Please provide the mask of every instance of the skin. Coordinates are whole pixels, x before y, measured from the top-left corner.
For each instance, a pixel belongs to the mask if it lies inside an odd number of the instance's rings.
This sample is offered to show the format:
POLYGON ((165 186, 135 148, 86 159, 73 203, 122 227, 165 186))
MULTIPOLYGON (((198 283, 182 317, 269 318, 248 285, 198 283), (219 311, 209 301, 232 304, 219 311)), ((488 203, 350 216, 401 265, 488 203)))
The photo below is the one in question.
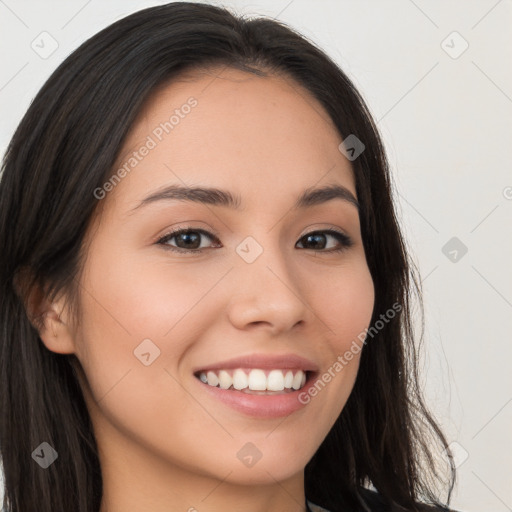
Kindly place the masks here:
MULTIPOLYGON (((324 374, 369 324, 374 304, 374 287, 364 254, 357 208, 347 201, 336 199, 295 212, 290 208, 305 189, 330 184, 343 185, 357 198, 351 164, 338 149, 341 139, 329 117, 318 102, 300 86, 284 76, 259 77, 230 68, 192 75, 161 88, 152 96, 130 132, 115 168, 123 163, 170 114, 193 96, 199 102, 103 200, 87 236, 88 248, 80 283, 80 322, 74 322, 62 297, 52 303, 41 299, 37 308, 46 316, 40 339, 54 352, 76 354, 86 376, 82 384, 98 444, 105 488, 100 512, 179 511, 215 512, 235 509, 250 512, 304 512, 304 468, 322 442, 342 410, 353 387, 359 366, 360 352, 305 407, 285 418, 265 419, 249 417, 212 398, 202 390, 192 372, 196 367, 242 355, 294 353, 313 360, 324 374), (219 187, 241 196, 243 210, 181 201, 158 201, 133 210, 147 195, 171 183, 219 187), (155 241, 177 227, 201 228, 216 235, 221 243, 202 235, 200 254, 173 252, 155 241), (328 234, 323 249, 308 248, 304 234, 331 227, 348 233, 354 244, 341 252, 327 252, 340 243, 328 234), (249 235, 263 248, 263 253, 250 265, 234 250, 249 235), (132 352, 147 337, 161 350, 160 356, 147 367, 132 352), (263 454, 253 467, 243 465, 235 454, 249 441, 263 454)), ((176 247, 180 242, 175 238, 166 243, 176 247)))

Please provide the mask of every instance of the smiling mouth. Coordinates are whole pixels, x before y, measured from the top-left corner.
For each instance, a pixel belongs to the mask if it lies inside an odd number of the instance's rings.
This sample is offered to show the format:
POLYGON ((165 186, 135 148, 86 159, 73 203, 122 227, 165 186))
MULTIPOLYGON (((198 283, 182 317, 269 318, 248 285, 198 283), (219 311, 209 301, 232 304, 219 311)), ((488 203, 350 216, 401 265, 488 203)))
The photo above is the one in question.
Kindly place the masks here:
POLYGON ((270 395, 290 393, 302 389, 313 373, 299 369, 276 369, 266 370, 255 368, 239 368, 234 369, 199 371, 193 375, 206 385, 226 390, 237 391, 248 394, 261 395, 270 395))

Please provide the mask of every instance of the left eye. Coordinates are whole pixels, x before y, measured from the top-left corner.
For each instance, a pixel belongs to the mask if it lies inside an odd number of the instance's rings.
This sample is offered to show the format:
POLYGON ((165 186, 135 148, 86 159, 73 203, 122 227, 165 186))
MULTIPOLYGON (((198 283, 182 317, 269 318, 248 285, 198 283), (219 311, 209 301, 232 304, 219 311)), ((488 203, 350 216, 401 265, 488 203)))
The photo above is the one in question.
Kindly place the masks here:
MULTIPOLYGON (((314 251, 319 243, 320 245, 324 244, 327 237, 331 237, 337 240, 339 247, 335 247, 323 252, 341 252, 353 245, 352 239, 346 234, 333 229, 316 231, 307 234, 303 236, 299 241, 306 239, 308 244, 314 244, 312 248, 314 251)), ((324 249, 327 247, 322 247, 319 249, 324 249)))
MULTIPOLYGON (((183 253, 189 252, 194 253, 200 253, 204 247, 201 247, 201 237, 205 236, 219 244, 221 243, 216 236, 202 229, 195 229, 188 228, 177 230, 166 235, 159 239, 157 243, 172 251, 183 253), (168 242, 175 239, 177 245, 173 245, 168 242)), ((313 245, 313 247, 299 247, 309 249, 325 252, 341 252, 353 245, 352 239, 344 233, 332 229, 324 230, 314 231, 302 236, 298 243, 313 245), (339 247, 329 248, 329 250, 325 250, 326 248, 328 237, 334 238, 338 243, 339 247)), ((222 245, 216 245, 217 248, 222 245)))

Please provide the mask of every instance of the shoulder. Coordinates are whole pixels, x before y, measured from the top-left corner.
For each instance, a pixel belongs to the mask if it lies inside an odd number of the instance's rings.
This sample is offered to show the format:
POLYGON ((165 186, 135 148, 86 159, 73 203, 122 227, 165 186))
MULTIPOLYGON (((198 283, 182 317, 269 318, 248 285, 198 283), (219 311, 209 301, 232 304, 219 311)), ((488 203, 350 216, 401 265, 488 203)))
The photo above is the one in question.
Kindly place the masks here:
POLYGON ((326 509, 315 504, 308 500, 307 503, 310 512, 331 512, 326 509))
MULTIPOLYGON (((364 488, 360 488, 360 493, 369 511, 374 512, 408 512, 406 509, 394 506, 390 507, 389 506, 384 498, 376 491, 364 488)), ((445 507, 437 506, 429 504, 418 503, 417 508, 419 512, 460 512, 453 509, 449 509, 445 507)), ((308 500, 308 506, 311 512, 332 512, 327 509, 315 504, 308 500)))
MULTIPOLYGON (((404 508, 396 506, 389 507, 385 499, 377 491, 364 488, 360 488, 360 494, 362 495, 365 502, 372 512, 406 512, 408 511, 404 508)), ((419 512, 460 512, 453 509, 445 508, 447 507, 432 505, 434 504, 417 503, 417 508, 419 512)))

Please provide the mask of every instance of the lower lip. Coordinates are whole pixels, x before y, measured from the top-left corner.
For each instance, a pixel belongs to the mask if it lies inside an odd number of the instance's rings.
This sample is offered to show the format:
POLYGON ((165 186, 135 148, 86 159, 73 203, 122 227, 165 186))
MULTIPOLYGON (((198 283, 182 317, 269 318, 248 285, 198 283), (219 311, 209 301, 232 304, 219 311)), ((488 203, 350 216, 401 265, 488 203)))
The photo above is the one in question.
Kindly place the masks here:
POLYGON ((206 384, 194 377, 203 390, 211 396, 236 410, 248 416, 260 418, 277 418, 287 416, 303 408, 308 403, 303 403, 299 400, 299 396, 307 394, 309 389, 313 387, 316 379, 315 374, 312 373, 308 375, 307 380, 303 388, 286 393, 270 395, 254 395, 235 390, 223 389, 206 384))

